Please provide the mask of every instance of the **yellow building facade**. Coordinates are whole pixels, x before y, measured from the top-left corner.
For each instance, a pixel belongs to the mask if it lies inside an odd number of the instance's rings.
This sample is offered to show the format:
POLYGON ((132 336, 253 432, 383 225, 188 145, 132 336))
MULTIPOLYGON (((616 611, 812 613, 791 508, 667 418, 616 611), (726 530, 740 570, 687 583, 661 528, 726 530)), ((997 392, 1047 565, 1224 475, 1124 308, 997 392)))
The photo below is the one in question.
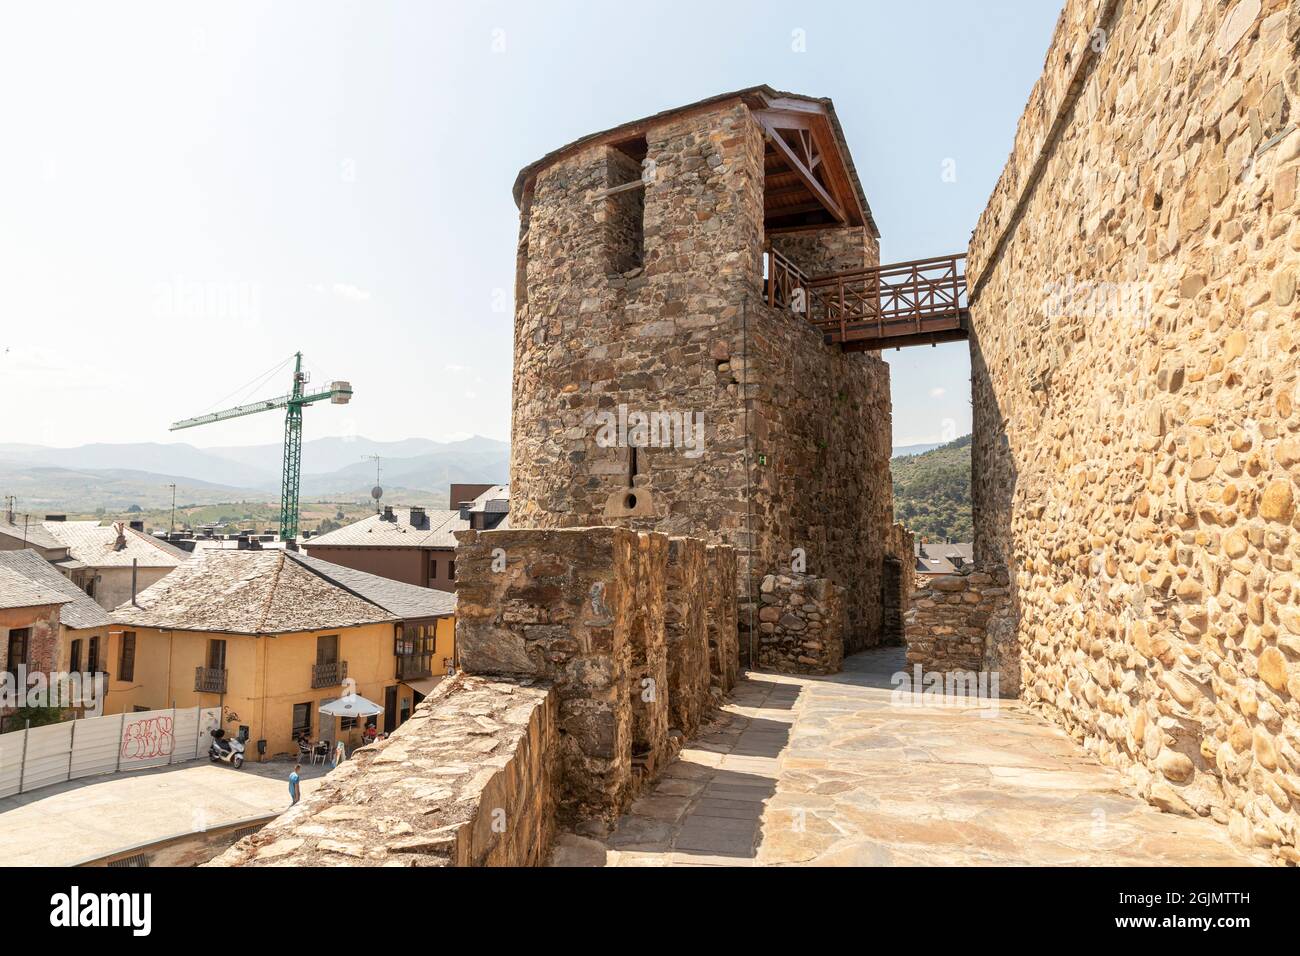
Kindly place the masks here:
POLYGON ((454 596, 279 552, 212 552, 200 555, 140 595, 137 604, 117 608, 109 637, 109 660, 120 660, 125 643, 134 647, 131 679, 110 672, 105 714, 168 708, 221 707, 222 725, 231 738, 246 732, 249 761, 299 753, 295 738, 301 733, 313 742, 342 740, 351 747, 362 743, 364 727, 320 714, 320 706, 351 691, 384 707, 383 713, 372 719, 377 733, 390 732, 408 717, 418 700, 454 665, 454 596), (287 629, 289 623, 316 621, 322 626, 287 629), (221 585, 229 580, 237 596, 232 603, 221 585))

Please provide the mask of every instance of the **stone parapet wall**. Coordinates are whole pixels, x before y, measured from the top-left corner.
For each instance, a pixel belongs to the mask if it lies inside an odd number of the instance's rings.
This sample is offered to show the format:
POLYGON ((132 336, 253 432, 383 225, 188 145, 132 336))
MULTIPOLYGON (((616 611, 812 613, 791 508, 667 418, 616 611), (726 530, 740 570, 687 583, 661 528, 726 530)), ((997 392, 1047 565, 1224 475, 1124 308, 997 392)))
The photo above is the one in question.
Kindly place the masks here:
POLYGON ((814 674, 831 674, 839 671, 843 660, 846 609, 845 590, 827 579, 805 574, 790 573, 767 575, 760 584, 761 606, 758 613, 759 647, 759 667, 785 673, 814 674))
POLYGON ((1300 265, 1296 180, 1300 172, 1300 74, 1296 67, 1300 6, 1281 0, 1167 3, 1069 1, 1019 129, 1010 159, 970 246, 974 439, 972 455, 977 562, 1008 565, 1024 684, 1022 694, 1164 810, 1218 819, 1240 842, 1270 847, 1280 861, 1300 862, 1300 523, 1295 514, 1300 472, 1300 310, 1295 291, 1300 265))
POLYGON ((708 545, 705 558, 712 566, 707 576, 708 598, 708 640, 711 690, 716 700, 732 690, 739 678, 740 670, 740 649, 738 627, 738 605, 735 584, 737 577, 736 551, 725 545, 708 545))
POLYGON ((565 825, 609 825, 674 755, 682 740, 700 726, 709 705, 708 600, 711 570, 730 571, 726 563, 710 565, 702 542, 623 528, 596 527, 567 529, 523 529, 458 532, 457 653, 466 672, 545 680, 555 688, 559 730, 557 763, 562 784, 557 810, 565 825))
POLYGON ((251 836, 245 837, 208 864, 214 866, 529 866, 544 863, 553 840, 557 789, 557 698, 547 685, 458 675, 441 682, 389 738, 355 750, 350 759, 331 771, 311 795, 251 836))
MULTIPOLYGON (((632 700, 642 701, 640 672, 633 669, 633 644, 643 642, 645 660, 657 661, 664 646, 663 628, 647 627, 640 591, 657 590, 661 603, 666 574, 661 563, 656 578, 641 586, 642 559, 638 533, 624 529, 590 528, 580 530, 458 531, 457 649, 461 665, 467 673, 534 677, 554 683, 561 731, 559 761, 565 785, 558 810, 567 823, 592 815, 614 820, 633 794, 632 748, 635 725, 632 700)), ((651 697, 650 706, 666 707, 668 697, 661 692, 651 697)), ((655 718, 642 717, 642 728, 656 726, 655 718)), ((651 748, 661 745, 656 735, 644 741, 651 748)))
POLYGON ((1006 628, 991 623, 1006 618, 1009 608, 1008 576, 1004 568, 984 569, 976 567, 963 574, 932 576, 918 575, 917 587, 912 593, 905 617, 906 653, 908 664, 921 665, 923 672, 998 672, 1001 695, 1014 696, 1020 680, 1014 635, 1008 649, 1006 628))
POLYGON ((685 738, 694 735, 712 702, 709 692, 711 668, 709 663, 708 626, 708 601, 706 547, 700 539, 680 537, 669 538, 665 603, 665 641, 667 649, 668 699, 668 719, 670 730, 685 738))

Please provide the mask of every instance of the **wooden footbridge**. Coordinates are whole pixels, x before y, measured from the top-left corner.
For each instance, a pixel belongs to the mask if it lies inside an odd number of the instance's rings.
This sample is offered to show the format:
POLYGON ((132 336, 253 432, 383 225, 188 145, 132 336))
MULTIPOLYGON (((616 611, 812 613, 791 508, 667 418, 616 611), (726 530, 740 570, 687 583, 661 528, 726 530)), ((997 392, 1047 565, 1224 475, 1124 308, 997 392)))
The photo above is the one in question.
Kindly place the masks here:
POLYGON ((813 277, 805 275, 792 261, 769 247, 766 292, 769 305, 798 312, 823 333, 826 344, 838 344, 843 351, 861 351, 953 341, 969 338, 969 315, 963 253, 813 277))

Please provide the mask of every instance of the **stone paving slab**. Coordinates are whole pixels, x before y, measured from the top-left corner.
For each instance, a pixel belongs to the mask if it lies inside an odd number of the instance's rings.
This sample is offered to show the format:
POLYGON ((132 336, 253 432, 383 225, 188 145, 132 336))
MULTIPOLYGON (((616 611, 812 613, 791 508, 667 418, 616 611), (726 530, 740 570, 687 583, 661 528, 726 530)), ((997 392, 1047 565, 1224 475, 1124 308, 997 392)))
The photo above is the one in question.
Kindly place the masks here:
POLYGON ((1226 828, 1206 819, 1191 819, 1161 812, 1134 795, 1117 772, 1100 764, 1054 725, 1014 701, 1000 701, 995 713, 981 703, 943 707, 909 696, 894 698, 890 675, 905 668, 901 648, 868 651, 845 660, 843 673, 818 679, 750 672, 737 686, 731 700, 669 766, 653 790, 636 801, 609 836, 600 841, 566 834, 559 837, 551 865, 612 866, 754 866, 1098 865, 1239 866, 1267 862, 1230 841, 1226 828))

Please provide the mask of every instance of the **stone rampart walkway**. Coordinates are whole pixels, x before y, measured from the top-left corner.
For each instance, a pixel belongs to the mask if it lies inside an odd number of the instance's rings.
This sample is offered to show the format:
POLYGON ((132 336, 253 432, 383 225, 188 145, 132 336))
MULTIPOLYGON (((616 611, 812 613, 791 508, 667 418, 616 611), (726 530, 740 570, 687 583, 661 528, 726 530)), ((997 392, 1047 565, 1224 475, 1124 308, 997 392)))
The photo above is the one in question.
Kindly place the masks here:
POLYGON ((750 673, 716 722, 686 748, 650 793, 637 800, 612 834, 601 841, 563 834, 552 859, 555 865, 1248 865, 1259 861, 1229 841, 1225 826, 1160 812, 1127 791, 1119 774, 1090 757, 1062 731, 1014 701, 1002 701, 995 715, 981 716, 980 700, 943 708, 905 694, 896 704, 890 675, 905 668, 900 648, 887 648, 848 657, 842 674, 818 679, 750 673))

